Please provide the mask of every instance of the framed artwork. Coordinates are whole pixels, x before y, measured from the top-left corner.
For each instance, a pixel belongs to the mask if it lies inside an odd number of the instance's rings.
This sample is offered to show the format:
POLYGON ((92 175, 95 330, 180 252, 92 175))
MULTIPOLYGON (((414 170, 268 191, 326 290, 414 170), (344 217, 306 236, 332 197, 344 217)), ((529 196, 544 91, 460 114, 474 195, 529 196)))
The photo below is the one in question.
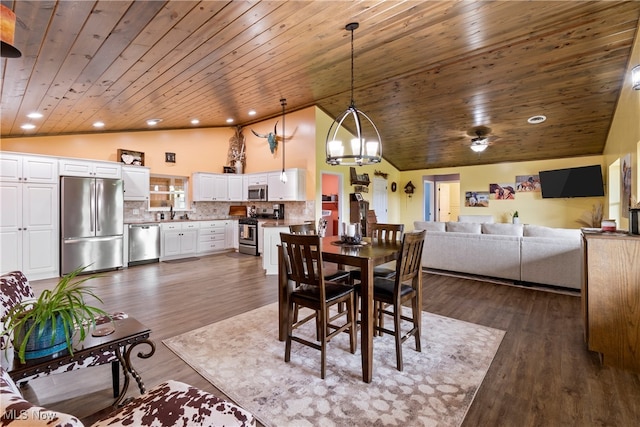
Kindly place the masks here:
POLYGON ((621 216, 624 218, 629 218, 629 210, 631 198, 632 167, 631 162, 631 155, 630 153, 621 158, 620 166, 621 166, 620 172, 621 174, 620 180, 621 188, 621 216))
POLYGON ((363 201, 363 195, 362 197, 361 193, 355 193, 355 197, 356 201, 363 201))
POLYGON ((478 191, 476 192, 465 192, 465 207, 489 207, 489 192, 478 191))
POLYGON ((133 165, 144 166, 144 153, 142 152, 135 151, 122 149, 118 149, 117 158, 123 163, 129 165, 133 165))
POLYGON ((176 154, 174 153, 169 152, 165 152, 165 162, 170 163, 176 163, 176 154))
POLYGON ((499 184, 495 183, 496 184, 490 184, 489 187, 490 199, 495 200, 510 200, 515 199, 515 184, 511 183, 503 183, 499 184))
POLYGON ((516 192, 539 192, 541 191, 539 175, 517 175, 516 178, 516 192))

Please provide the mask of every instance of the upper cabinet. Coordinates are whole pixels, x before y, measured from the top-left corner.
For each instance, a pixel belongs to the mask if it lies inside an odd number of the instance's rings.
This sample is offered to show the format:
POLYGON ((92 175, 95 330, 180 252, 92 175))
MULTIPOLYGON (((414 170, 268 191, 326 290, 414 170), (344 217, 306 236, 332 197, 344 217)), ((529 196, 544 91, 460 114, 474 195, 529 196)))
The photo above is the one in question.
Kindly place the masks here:
POLYGON ((196 172, 192 175, 193 181, 193 201, 229 201, 228 179, 226 174, 217 174, 196 172))
POLYGON ((4 152, 0 154, 0 180, 7 182, 58 183, 58 159, 51 157, 36 156, 17 154, 12 154, 4 152))
POLYGON ((281 180, 281 172, 268 172, 268 197, 269 201, 304 201, 306 197, 305 171, 301 169, 285 169, 287 180, 284 184, 281 180))
POLYGON ((106 162, 92 161, 80 159, 60 159, 59 166, 59 174, 62 176, 78 176, 85 177, 108 178, 112 178, 117 179, 122 178, 122 166, 120 163, 112 162, 106 162))
POLYGON ((233 174, 228 174, 228 201, 242 201, 247 199, 244 197, 243 186, 243 176, 238 174, 239 175, 233 174))
POLYGON ((150 169, 147 167, 122 165, 122 176, 124 183, 124 201, 148 201, 150 193, 150 169))

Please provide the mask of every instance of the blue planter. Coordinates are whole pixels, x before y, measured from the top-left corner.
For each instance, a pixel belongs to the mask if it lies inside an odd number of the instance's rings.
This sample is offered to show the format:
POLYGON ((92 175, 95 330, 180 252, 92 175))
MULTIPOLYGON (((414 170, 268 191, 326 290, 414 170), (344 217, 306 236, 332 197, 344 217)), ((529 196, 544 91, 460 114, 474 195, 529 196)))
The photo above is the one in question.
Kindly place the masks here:
MULTIPOLYGON (((47 323, 41 333, 38 328, 32 333, 27 342, 25 354, 25 359, 30 360, 52 355, 66 349, 67 345, 63 323, 58 317, 56 324, 55 339, 52 339, 53 335, 52 321, 47 323)), ((22 341, 22 331, 16 331, 16 335, 17 339, 14 341, 16 345, 22 341)), ((31 328, 31 322, 27 322, 25 329, 31 328)), ((19 350, 16 346, 16 352, 19 350)), ((72 331, 68 333, 71 335, 72 331)))

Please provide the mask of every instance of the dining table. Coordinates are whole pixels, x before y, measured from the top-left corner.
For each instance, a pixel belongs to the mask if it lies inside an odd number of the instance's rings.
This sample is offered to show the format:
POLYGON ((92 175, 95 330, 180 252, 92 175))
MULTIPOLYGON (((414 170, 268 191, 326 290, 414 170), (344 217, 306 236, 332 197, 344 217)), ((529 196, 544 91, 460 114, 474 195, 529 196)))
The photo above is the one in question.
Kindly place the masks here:
MULTIPOLYGON (((374 330, 373 287, 373 271, 374 267, 397 259, 401 251, 401 242, 384 242, 365 237, 360 244, 343 244, 338 236, 328 236, 321 239, 321 248, 323 261, 337 264, 341 266, 349 266, 359 268, 361 272, 360 299, 360 320, 362 367, 362 377, 364 382, 371 383, 373 375, 373 334, 374 330)), ((293 289, 293 284, 288 278, 284 255, 281 245, 278 245, 278 252, 279 263, 278 274, 279 341, 285 341, 287 336, 287 325, 289 317, 289 303, 288 298, 293 289)), ((417 292, 421 293, 420 285, 417 292)))

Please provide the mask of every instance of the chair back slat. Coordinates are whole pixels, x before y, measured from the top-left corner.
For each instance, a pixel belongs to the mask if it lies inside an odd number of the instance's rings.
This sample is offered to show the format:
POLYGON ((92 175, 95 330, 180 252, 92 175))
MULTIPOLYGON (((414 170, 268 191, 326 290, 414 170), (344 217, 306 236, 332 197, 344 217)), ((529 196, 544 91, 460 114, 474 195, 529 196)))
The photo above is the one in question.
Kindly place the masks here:
POLYGON ((378 241, 388 243, 401 240, 403 234, 404 228, 404 224, 393 224, 375 223, 370 226, 371 234, 372 239, 377 239, 378 241))
POLYGON ((315 223, 304 223, 302 224, 290 225, 289 228, 291 234, 313 235, 318 234, 316 230, 316 226, 315 223))
POLYGON ((396 287, 399 287, 403 283, 413 279, 421 270, 421 260, 424 241, 426 234, 426 230, 420 230, 422 231, 404 234, 402 241, 402 248, 396 267, 396 287))

